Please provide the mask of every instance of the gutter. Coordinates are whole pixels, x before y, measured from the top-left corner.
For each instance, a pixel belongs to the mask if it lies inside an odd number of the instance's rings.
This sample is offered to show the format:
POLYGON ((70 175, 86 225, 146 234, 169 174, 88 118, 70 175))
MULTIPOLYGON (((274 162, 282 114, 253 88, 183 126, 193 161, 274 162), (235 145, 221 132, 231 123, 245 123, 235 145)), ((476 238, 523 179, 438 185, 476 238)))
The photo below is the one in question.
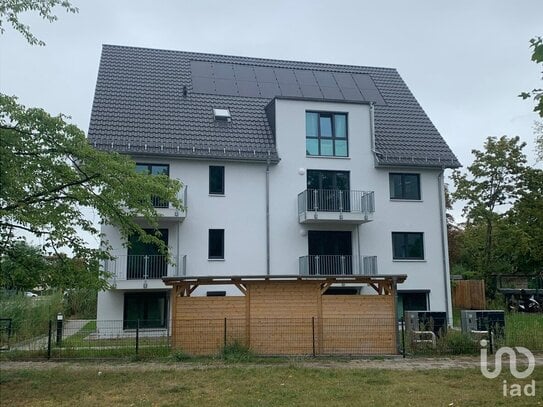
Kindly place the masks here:
POLYGON ((440 214, 440 222, 442 249, 443 272, 445 300, 447 319, 449 326, 452 326, 453 321, 452 318, 452 306, 450 296, 450 274, 448 256, 447 233, 446 226, 446 222, 444 215, 446 209, 444 203, 444 171, 442 170, 438 175, 438 190, 440 214))

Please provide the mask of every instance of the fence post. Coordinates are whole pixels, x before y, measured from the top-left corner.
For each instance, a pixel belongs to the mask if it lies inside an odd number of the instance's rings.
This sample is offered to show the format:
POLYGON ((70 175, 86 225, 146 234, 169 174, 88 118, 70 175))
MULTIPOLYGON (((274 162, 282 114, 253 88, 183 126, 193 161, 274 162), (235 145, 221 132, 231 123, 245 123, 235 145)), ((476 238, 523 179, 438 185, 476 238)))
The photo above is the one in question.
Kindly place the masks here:
POLYGON ((139 353, 139 335, 140 321, 138 318, 137 322, 136 331, 136 335, 135 352, 137 356, 139 353))
POLYGON ((51 351, 52 333, 52 320, 49 320, 48 333, 47 353, 47 359, 50 359, 51 357, 51 351))
POLYGON ((406 357, 405 338, 405 321, 403 317, 401 318, 400 319, 401 332, 402 344, 402 355, 404 359, 406 357))
POLYGON ((59 312, 57 315, 56 334, 56 346, 60 347, 62 345, 63 327, 63 314, 59 312))
POLYGON ((312 317, 312 347, 313 357, 317 356, 316 355, 315 340, 315 317, 312 317))
POLYGON ((224 321, 224 348, 226 348, 227 344, 227 319, 225 316, 224 321))
POLYGON ((492 330, 492 326, 489 322, 488 327, 488 335, 489 341, 488 339, 489 345, 489 350, 490 354, 493 354, 493 339, 492 330))

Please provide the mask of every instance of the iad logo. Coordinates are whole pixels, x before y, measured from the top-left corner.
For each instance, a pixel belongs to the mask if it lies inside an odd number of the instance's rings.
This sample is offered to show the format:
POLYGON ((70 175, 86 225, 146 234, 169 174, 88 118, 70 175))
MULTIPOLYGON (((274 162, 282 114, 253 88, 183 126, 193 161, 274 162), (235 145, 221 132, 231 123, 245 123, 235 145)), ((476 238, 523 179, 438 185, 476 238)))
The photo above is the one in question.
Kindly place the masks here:
MULTIPOLYGON (((494 370, 490 371, 488 367, 487 352, 487 341, 483 339, 480 342, 481 346, 480 363, 481 372, 486 378, 491 379, 498 377, 502 369, 502 356, 506 354, 509 358, 509 366, 511 374, 518 379, 524 379, 529 377, 533 372, 535 368, 535 358, 531 351, 523 347, 515 347, 514 349, 509 347, 500 347, 495 354, 494 370), (528 364, 527 368, 523 371, 517 371, 517 352, 523 355, 527 358, 528 364)), ((514 397, 523 395, 528 396, 535 396, 535 379, 524 386, 517 383, 508 385, 507 380, 503 380, 503 393, 504 397, 510 396, 514 397)))

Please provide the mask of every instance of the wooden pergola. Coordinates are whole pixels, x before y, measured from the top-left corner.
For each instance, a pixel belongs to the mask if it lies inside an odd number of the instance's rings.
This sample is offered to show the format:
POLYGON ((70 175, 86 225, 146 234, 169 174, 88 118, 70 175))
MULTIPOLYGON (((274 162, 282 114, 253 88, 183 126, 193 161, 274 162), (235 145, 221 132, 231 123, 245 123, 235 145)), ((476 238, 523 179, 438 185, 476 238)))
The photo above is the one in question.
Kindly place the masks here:
POLYGON ((166 285, 172 285, 172 343, 190 353, 214 353, 221 344, 226 344, 229 333, 259 354, 295 354, 312 352, 322 354, 361 353, 368 354, 397 353, 396 286, 406 280, 406 275, 390 275, 368 276, 357 275, 335 276, 307 276, 275 275, 271 276, 210 276, 168 277, 163 279, 166 285), (232 285, 238 288, 242 295, 217 297, 191 296, 199 286, 232 285), (333 284, 367 285, 376 292, 370 295, 323 295, 333 284), (227 321, 236 321, 237 332, 227 332, 227 321), (219 338, 208 345, 197 338, 219 338), (312 337, 312 346, 303 340, 312 337), (289 326, 279 333, 279 326, 289 326), (220 329, 224 320, 224 333, 220 329))

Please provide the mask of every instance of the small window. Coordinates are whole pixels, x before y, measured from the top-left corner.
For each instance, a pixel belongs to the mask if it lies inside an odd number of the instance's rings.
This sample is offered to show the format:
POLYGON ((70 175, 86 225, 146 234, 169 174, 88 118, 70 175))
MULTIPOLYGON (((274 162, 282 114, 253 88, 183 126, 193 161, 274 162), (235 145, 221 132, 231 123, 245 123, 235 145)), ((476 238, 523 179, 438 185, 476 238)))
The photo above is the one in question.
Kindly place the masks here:
POLYGON ((424 260, 423 237, 423 233, 417 232, 392 232, 393 259, 404 260, 424 260))
POLYGON ((393 199, 417 200, 421 200, 420 184, 420 174, 404 173, 389 173, 390 194, 390 198, 393 199))
POLYGON ((309 156, 324 156, 347 157, 348 153, 347 126, 347 115, 342 113, 306 112, 306 154, 309 156))
POLYGON ((209 229, 209 234, 208 257, 210 259, 224 259, 224 229, 209 229))
POLYGON ((231 115, 229 109, 215 109, 214 107, 213 111, 214 117, 216 121, 221 121, 230 122, 231 120, 231 115))
POLYGON ((224 174, 224 166, 209 166, 209 194, 214 195, 224 195, 225 191, 224 174))

